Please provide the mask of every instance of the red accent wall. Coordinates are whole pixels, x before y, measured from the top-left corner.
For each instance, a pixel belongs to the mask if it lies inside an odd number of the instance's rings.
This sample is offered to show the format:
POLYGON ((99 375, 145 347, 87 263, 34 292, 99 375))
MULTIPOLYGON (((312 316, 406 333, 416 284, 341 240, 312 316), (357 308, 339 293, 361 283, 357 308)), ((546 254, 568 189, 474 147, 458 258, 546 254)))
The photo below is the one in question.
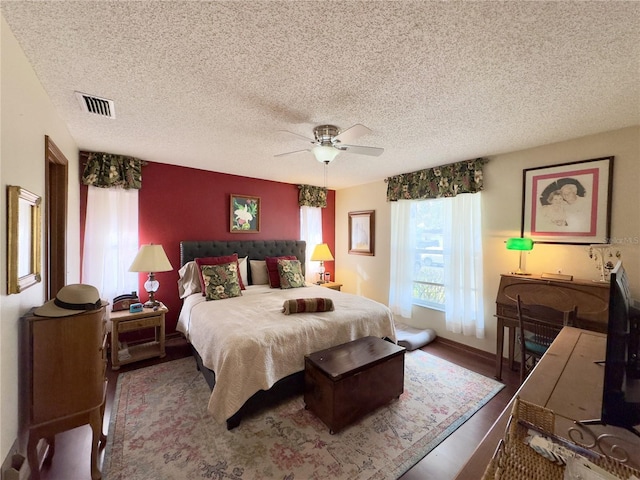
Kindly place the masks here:
MULTIPOLYGON (((178 271, 180 267, 179 242, 183 240, 265 240, 300 239, 300 224, 297 185, 226 174, 178 166, 149 162, 143 169, 143 181, 139 196, 139 244, 162 244, 174 269, 170 272, 158 272, 155 277, 161 284, 156 296, 168 307, 166 333, 174 332, 181 304, 177 290, 178 271), (236 194, 260 197, 261 205, 260 233, 230 233, 230 194, 236 194)), ((335 255, 335 191, 328 191, 328 206, 323 211, 323 238, 335 255)), ((84 243, 84 221, 86 214, 86 187, 81 184, 81 243, 84 243)), ((140 273, 139 290, 141 301, 147 301, 143 285, 147 276, 140 273)), ((327 262, 326 269, 334 276, 334 262, 327 262)))

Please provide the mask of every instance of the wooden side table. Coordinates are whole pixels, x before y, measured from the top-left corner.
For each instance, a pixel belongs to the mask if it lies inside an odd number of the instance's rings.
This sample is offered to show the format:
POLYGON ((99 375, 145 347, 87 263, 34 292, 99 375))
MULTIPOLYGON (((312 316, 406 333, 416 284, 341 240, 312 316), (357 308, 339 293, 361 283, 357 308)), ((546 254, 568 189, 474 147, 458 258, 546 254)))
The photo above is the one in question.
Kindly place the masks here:
POLYGON ((165 315, 169 310, 161 303, 156 309, 150 308, 144 308, 142 312, 136 313, 131 313, 128 311, 122 311, 110 312, 110 319, 112 324, 111 335, 111 350, 112 370, 118 370, 122 365, 141 360, 158 356, 162 358, 166 355, 165 350, 165 315), (128 346, 128 354, 121 355, 119 347, 119 334, 127 332, 140 330, 149 328, 154 328, 155 339, 152 341, 137 345, 128 346))
POLYGON ((320 284, 320 286, 340 291, 343 284, 338 283, 334 282, 328 282, 320 284))

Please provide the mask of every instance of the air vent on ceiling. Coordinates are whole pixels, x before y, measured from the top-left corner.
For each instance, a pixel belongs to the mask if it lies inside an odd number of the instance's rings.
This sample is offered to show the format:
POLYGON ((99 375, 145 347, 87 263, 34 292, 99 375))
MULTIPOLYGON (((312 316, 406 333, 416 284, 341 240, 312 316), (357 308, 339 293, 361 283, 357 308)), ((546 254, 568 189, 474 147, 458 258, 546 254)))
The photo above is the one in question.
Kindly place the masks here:
POLYGON ((78 92, 75 92, 83 110, 86 112, 103 116, 114 119, 115 117, 115 106, 114 101, 78 92))

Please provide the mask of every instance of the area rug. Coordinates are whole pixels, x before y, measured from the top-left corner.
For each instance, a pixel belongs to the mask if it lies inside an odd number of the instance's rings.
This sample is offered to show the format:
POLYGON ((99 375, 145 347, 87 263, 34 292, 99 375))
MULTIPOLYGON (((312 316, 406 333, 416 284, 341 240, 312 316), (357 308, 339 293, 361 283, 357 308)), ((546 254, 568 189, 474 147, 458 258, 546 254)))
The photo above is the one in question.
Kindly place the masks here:
POLYGON ((323 480, 327 479, 370 480, 397 479, 454 431, 503 388, 503 384, 416 349, 405 356, 405 389, 401 397, 333 436, 325 425, 305 408, 302 396, 296 396, 272 408, 243 419, 239 427, 228 432, 225 424, 216 424, 206 409, 210 392, 193 359, 186 358, 120 374, 110 423, 107 447, 103 464, 103 478, 107 480, 176 480, 181 479, 254 480, 273 479, 296 480, 323 480))

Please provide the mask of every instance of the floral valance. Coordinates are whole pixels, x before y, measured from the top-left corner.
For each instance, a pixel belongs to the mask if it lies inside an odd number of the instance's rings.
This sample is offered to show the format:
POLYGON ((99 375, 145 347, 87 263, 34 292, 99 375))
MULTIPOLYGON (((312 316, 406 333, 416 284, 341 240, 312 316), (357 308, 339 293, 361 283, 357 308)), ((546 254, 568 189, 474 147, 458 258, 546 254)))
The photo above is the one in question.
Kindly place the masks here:
POLYGON ((327 188, 308 185, 298 185, 299 190, 299 206, 305 206, 326 208, 327 204, 327 188))
POLYGON ((82 184, 103 188, 118 187, 122 187, 126 189, 140 189, 142 185, 142 177, 141 173, 143 161, 132 157, 103 153, 89 153, 82 176, 82 184))
POLYGON ((427 199, 443 197, 452 197, 462 193, 476 193, 483 190, 483 166, 487 160, 483 158, 461 162, 399 175, 387 178, 387 201, 395 201, 403 199, 427 199))

